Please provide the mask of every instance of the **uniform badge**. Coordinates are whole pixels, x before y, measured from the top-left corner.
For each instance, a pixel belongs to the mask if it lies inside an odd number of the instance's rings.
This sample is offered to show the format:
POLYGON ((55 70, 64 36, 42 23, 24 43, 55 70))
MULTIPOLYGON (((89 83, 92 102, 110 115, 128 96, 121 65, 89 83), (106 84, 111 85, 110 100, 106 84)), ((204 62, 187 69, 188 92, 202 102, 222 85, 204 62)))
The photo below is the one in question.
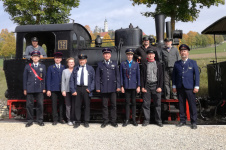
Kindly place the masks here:
POLYGON ((52 67, 55 68, 55 66, 52 67))
POLYGON ((111 67, 115 67, 115 65, 111 65, 111 67))
POLYGON ((188 69, 192 69, 192 67, 188 67, 188 69))

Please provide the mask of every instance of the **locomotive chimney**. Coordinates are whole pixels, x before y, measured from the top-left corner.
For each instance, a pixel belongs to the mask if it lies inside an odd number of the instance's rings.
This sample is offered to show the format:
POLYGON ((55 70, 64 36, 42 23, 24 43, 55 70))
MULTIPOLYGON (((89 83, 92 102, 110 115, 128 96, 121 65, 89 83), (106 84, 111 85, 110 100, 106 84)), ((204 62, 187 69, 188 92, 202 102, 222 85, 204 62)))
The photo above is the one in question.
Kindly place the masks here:
POLYGON ((172 39, 171 25, 171 22, 169 21, 167 22, 166 23, 166 34, 167 38, 172 39))
POLYGON ((165 19, 165 15, 161 14, 157 14, 156 16, 155 14, 155 21, 156 31, 156 35, 157 43, 160 44, 164 44, 164 33, 165 19))

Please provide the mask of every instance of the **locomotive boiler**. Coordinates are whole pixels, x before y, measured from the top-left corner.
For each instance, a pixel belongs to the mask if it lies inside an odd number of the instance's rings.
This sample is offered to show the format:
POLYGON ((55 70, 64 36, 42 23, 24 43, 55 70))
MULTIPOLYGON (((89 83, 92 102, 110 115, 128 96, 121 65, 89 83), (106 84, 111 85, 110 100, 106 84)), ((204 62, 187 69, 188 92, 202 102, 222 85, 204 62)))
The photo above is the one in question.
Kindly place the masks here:
MULTIPOLYGON (((16 58, 4 60, 4 68, 8 90, 6 90, 5 95, 8 100, 9 114, 9 118, 13 118, 12 113, 25 117, 26 115, 26 98, 23 94, 23 72, 25 65, 31 61, 23 58, 26 46, 31 45, 31 38, 35 36, 39 39, 39 45, 46 46, 47 58, 41 59, 41 63, 45 64, 47 69, 54 62, 52 53, 59 52, 63 53, 63 59, 62 63, 64 64, 67 57, 74 57, 76 65, 78 64, 78 60, 77 56, 80 54, 86 54, 88 57, 88 64, 96 68, 97 62, 103 60, 101 50, 105 47, 101 47, 101 38, 95 39, 96 47, 91 47, 92 39, 85 27, 77 23, 70 23, 68 24, 59 24, 37 25, 29 25, 17 26, 15 30, 16 36, 16 58)), ((112 51, 112 59, 117 61, 118 65, 126 59, 125 50, 129 48, 135 49, 142 45, 142 35, 143 31, 138 27, 133 27, 130 23, 129 28, 122 28, 115 31, 115 46, 111 47, 112 51)), ((163 120, 169 121, 174 120, 179 120, 179 111, 177 105, 178 100, 169 99, 169 100, 162 99, 163 120)), ((159 51, 164 43, 165 16, 160 14, 155 16, 156 30, 156 37, 157 41, 155 45, 159 51)), ((94 92, 94 97, 91 98, 91 120, 97 122, 101 117, 101 103, 100 95, 94 92)), ((119 115, 124 113, 124 95, 118 92, 117 99, 119 122, 123 120, 119 115)), ((44 103, 44 117, 48 120, 51 116, 51 101, 49 97, 45 96, 44 103)), ((182 31, 176 31, 172 34, 170 30, 169 23, 167 23, 167 37, 174 37, 174 45, 178 45, 178 38, 182 38, 182 31)), ((143 115, 141 109, 142 100, 141 95, 137 95, 137 118, 138 122, 142 120, 143 115)), ((187 112, 187 118, 189 121, 189 112, 187 112)))

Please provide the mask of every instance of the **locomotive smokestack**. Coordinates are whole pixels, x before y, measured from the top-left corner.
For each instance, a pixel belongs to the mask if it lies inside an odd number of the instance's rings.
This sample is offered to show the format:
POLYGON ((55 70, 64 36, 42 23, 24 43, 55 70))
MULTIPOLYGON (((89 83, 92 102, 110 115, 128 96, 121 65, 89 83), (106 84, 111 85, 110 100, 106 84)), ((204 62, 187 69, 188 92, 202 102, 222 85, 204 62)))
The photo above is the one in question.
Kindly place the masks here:
POLYGON ((156 31, 156 35, 157 43, 160 44, 164 44, 164 33, 165 19, 165 15, 161 14, 157 14, 156 16, 155 14, 155 21, 156 31))
POLYGON ((171 22, 169 21, 167 22, 166 23, 166 34, 167 38, 172 39, 171 25, 171 22))

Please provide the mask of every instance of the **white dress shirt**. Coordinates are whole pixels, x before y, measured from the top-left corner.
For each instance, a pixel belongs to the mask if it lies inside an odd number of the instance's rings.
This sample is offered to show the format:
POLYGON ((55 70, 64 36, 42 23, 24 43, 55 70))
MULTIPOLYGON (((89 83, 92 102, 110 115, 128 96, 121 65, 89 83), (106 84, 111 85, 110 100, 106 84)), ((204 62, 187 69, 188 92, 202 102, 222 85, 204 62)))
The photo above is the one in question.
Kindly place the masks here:
POLYGON ((38 67, 39 63, 35 63, 37 64, 33 63, 34 67, 38 67))
POLYGON ((55 63, 56 66, 59 70, 61 65, 60 63, 58 64, 55 63))
MULTIPOLYGON (((85 64, 84 67, 84 71, 83 69, 84 75, 84 86, 88 86, 88 72, 85 64)), ((80 80, 81 76, 82 68, 83 67, 79 66, 79 69, 77 73, 77 85, 80 85, 80 80)))

